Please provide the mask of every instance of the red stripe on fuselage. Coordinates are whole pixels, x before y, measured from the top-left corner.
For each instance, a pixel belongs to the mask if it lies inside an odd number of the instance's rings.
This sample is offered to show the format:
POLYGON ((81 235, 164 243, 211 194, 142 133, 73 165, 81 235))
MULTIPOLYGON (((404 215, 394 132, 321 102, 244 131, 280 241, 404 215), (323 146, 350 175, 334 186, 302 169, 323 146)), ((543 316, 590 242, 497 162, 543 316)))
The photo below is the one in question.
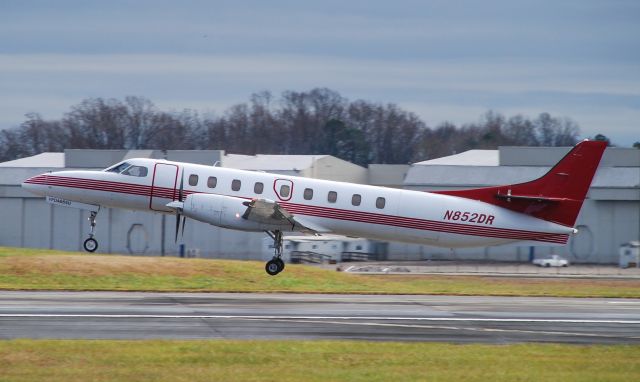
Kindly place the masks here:
MULTIPOLYGON (((561 244, 566 244, 570 235, 521 230, 479 226, 422 219, 326 207, 285 202, 279 202, 283 207, 293 214, 364 223, 375 224, 420 230, 449 233, 473 236, 499 238, 514 240, 529 240, 561 244)), ((151 186, 128 183, 55 176, 45 175, 29 179, 25 183, 39 184, 107 192, 113 192, 151 197, 151 186)), ((171 200, 175 198, 174 190, 169 188, 153 187, 153 196, 171 200)), ((184 190, 184 196, 203 192, 184 190)), ((244 197, 238 197, 244 199, 251 199, 244 197)))

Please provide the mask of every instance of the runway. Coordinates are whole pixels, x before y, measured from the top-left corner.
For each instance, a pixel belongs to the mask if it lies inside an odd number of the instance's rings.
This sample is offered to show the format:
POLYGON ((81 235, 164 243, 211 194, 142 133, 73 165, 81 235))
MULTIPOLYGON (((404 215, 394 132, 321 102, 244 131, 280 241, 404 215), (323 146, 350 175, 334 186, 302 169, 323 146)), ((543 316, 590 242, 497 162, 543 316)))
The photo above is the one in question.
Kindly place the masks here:
POLYGON ((622 299, 593 299, 390 295, 382 296, 360 295, 245 294, 89 292, 15 292, 1 291, 0 296, 0 338, 127 339, 340 339, 402 341, 442 341, 460 343, 506 343, 529 342, 588 343, 640 343, 640 300, 622 299))

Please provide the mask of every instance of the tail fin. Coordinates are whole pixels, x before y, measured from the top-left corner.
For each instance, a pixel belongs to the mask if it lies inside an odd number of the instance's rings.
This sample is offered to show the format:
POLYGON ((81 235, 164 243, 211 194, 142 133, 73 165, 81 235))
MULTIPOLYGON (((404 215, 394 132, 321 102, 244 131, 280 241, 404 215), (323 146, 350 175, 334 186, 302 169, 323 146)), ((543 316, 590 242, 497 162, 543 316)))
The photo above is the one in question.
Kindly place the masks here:
POLYGON ((477 200, 492 204, 518 212, 534 216, 541 219, 573 227, 604 151, 607 146, 605 142, 597 141, 583 141, 578 144, 546 174, 540 178, 526 183, 466 190, 448 191, 435 191, 434 193, 443 194, 477 200))

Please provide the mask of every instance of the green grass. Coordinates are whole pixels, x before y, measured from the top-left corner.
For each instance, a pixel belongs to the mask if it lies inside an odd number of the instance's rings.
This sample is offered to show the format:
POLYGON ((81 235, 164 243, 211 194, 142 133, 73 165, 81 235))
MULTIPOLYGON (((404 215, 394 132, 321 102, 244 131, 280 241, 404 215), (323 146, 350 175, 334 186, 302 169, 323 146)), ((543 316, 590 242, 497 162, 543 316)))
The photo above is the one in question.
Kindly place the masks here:
POLYGON ((408 294, 487 295, 520 296, 605 297, 625 297, 640 298, 640 280, 580 279, 462 276, 406 275, 399 276, 385 275, 357 275, 298 265, 287 265, 286 270, 278 276, 272 277, 265 274, 263 262, 199 259, 189 259, 108 255, 90 255, 71 252, 8 248, 0 247, 0 289, 9 290, 92 290, 194 292, 266 292, 408 294))
POLYGON ((0 342, 0 381, 11 381, 260 381, 463 381, 640 381, 640 346, 590 346, 541 344, 507 345, 460 345, 433 343, 408 343, 333 341, 199 341, 12 340, 0 342))
POLYGON ((2 257, 17 256, 15 255, 26 256, 53 255, 59 254, 57 255, 80 254, 77 252, 72 252, 56 250, 49 250, 33 248, 24 248, 4 247, 0 246, 0 258, 2 257))

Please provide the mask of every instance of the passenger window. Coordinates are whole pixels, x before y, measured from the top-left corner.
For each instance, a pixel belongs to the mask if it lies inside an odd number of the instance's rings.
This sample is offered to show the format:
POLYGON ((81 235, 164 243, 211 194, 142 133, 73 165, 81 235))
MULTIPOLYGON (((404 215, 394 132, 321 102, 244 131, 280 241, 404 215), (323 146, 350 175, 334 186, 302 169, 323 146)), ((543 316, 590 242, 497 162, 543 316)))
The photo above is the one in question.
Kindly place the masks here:
POLYGON ((139 166, 132 166, 123 171, 122 174, 127 175, 139 177, 143 177, 147 176, 149 170, 145 167, 139 166))
POLYGON ((210 188, 215 188, 217 185, 217 178, 215 177, 208 177, 207 182, 207 187, 210 188))
POLYGON ((254 186, 254 193, 257 194, 263 194, 264 184, 260 182, 256 182, 254 186))
POLYGON ((198 182, 198 175, 194 174, 191 174, 189 177, 188 182, 190 186, 197 186, 198 182))
POLYGON ((359 206, 361 203, 361 195, 357 194, 354 194, 352 197, 352 205, 357 206, 359 206))
POLYGON ((331 203, 335 203, 337 200, 337 192, 333 191, 330 191, 328 194, 328 201, 331 203))
POLYGON ((280 197, 282 198, 286 198, 289 196, 290 192, 290 186, 288 185, 282 185, 280 188, 280 197))
POLYGON ((386 201, 385 198, 381 197, 378 197, 376 200, 376 207, 379 209, 383 209, 385 206, 386 201))
POLYGON ((241 181, 237 179, 236 179, 232 181, 232 190, 235 191, 239 191, 241 187, 241 181))
POLYGON ((313 190, 309 188, 305 188, 303 195, 304 199, 307 200, 311 200, 313 197, 313 190))

